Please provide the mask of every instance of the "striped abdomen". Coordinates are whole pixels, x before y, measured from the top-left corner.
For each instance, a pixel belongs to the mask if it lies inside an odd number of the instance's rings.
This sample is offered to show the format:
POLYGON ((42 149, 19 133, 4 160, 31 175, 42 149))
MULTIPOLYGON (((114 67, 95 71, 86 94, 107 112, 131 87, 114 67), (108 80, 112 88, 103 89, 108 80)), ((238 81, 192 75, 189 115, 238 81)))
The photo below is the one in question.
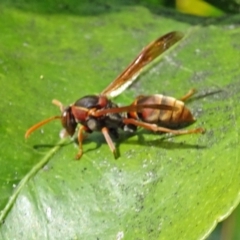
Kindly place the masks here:
POLYGON ((185 106, 183 102, 172 97, 166 96, 159 94, 154 94, 156 95, 146 96, 142 96, 138 97, 136 101, 135 100, 134 105, 142 104, 146 105, 147 104, 161 104, 174 107, 174 109, 172 110, 155 109, 147 108, 141 110, 141 112, 135 113, 135 116, 144 122, 158 124, 156 125, 175 128, 181 127, 192 124, 195 120, 192 114, 189 109, 185 106))

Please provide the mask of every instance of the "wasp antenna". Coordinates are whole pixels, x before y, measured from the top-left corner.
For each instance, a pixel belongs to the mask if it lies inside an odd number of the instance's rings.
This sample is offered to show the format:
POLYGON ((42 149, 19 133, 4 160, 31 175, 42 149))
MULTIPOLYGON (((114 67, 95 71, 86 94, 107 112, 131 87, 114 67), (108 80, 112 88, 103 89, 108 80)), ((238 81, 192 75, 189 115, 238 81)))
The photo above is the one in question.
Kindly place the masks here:
POLYGON ((61 112, 65 111, 64 110, 64 106, 63 105, 59 100, 53 99, 52 102, 53 104, 59 107, 61 112))
POLYGON ((31 133, 40 127, 46 124, 51 121, 52 121, 56 119, 60 119, 63 117, 59 116, 54 116, 52 117, 51 117, 40 122, 34 125, 26 131, 25 136, 25 138, 28 138, 31 133))

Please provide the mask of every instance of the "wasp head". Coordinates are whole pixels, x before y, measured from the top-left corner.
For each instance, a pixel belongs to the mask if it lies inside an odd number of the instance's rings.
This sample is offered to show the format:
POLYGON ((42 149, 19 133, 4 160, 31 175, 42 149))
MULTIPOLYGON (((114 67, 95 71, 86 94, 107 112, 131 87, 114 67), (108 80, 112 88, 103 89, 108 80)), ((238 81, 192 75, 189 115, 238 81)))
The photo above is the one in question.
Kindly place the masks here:
POLYGON ((27 130, 25 134, 25 138, 29 138, 27 137, 34 131, 44 125, 56 119, 60 119, 64 128, 64 132, 62 132, 61 131, 60 136, 63 137, 67 135, 73 136, 74 133, 77 126, 74 116, 72 112, 72 107, 70 106, 64 108, 63 104, 57 100, 53 100, 52 103, 58 106, 60 109, 62 113, 62 115, 60 116, 54 116, 44 120, 34 125, 27 130))
POLYGON ((77 124, 75 120, 74 115, 73 115, 71 106, 68 107, 63 110, 61 119, 62 125, 67 133, 68 135, 73 136, 75 132, 75 130, 77 126, 77 124))

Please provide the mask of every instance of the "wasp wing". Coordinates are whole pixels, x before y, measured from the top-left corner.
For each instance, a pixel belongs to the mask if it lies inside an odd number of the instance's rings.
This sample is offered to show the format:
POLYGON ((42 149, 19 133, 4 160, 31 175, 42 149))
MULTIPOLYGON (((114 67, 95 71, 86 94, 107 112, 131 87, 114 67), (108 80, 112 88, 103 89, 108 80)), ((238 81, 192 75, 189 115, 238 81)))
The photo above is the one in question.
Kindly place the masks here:
POLYGON ((110 97, 114 97, 118 95, 126 89, 138 76, 141 71, 147 64, 151 62, 161 54, 164 52, 181 39, 183 38, 183 34, 180 32, 175 31, 165 34, 166 35, 160 37, 151 43, 143 49, 140 53, 134 60, 107 88, 103 90, 101 94, 110 97))

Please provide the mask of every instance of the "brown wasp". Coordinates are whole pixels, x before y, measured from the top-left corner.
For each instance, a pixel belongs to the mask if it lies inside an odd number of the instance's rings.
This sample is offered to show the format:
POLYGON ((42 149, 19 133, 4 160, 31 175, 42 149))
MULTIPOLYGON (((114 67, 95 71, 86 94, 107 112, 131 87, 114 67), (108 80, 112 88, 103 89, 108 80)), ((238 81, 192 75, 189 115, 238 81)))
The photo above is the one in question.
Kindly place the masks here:
POLYGON ((204 129, 200 128, 185 130, 179 128, 192 124, 195 120, 191 112, 183 103, 193 95, 195 91, 191 90, 184 96, 178 100, 172 97, 157 94, 148 96, 138 96, 131 105, 120 107, 111 101, 108 97, 113 97, 119 94, 123 91, 134 81, 141 70, 149 63, 177 42, 184 36, 179 32, 171 32, 154 41, 144 48, 132 63, 99 95, 88 95, 79 99, 68 107, 64 107, 62 103, 57 100, 53 100, 52 103, 58 106, 62 112, 61 116, 54 116, 40 122, 28 129, 25 135, 25 139, 34 131, 43 125, 48 123, 53 120, 60 119, 65 131, 65 135, 73 136, 79 123, 81 125, 78 130, 78 135, 79 151, 75 158, 78 159, 83 155, 82 145, 85 132, 90 133, 94 131, 101 131, 114 155, 116 154, 116 150, 110 135, 117 136, 119 128, 131 132, 136 131, 137 127, 141 127, 151 131, 165 133, 181 134, 204 133, 204 129))

